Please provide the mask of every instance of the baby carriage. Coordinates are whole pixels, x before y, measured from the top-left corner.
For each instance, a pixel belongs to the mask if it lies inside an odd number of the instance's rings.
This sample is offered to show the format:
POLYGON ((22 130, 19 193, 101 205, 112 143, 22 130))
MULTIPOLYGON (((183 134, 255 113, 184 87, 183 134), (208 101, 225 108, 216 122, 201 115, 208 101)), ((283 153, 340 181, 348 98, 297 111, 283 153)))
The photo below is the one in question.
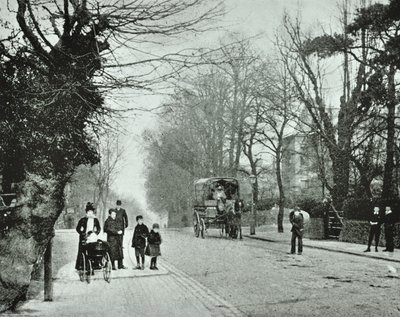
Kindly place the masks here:
POLYGON ((82 252, 80 258, 82 262, 80 266, 79 275, 81 281, 87 281, 87 283, 90 283, 91 275, 94 275, 94 270, 102 270, 104 280, 109 283, 111 279, 111 272, 112 268, 111 259, 109 253, 109 245, 106 241, 98 240, 92 243, 88 243, 85 240, 82 244, 82 252))

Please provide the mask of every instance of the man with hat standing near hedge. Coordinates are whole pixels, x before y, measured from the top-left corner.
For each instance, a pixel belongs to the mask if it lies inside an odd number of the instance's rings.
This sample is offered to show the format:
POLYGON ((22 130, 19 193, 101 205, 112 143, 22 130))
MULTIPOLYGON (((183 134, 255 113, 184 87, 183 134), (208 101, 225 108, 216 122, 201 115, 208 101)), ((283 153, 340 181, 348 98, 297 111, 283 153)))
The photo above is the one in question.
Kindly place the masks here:
POLYGON ((108 210, 110 215, 112 210, 116 211, 116 222, 118 230, 122 230, 122 235, 120 235, 120 241, 119 241, 122 252, 122 257, 118 261, 118 269, 126 269, 128 268, 124 266, 123 262, 123 239, 125 230, 128 226, 128 218, 126 212, 126 210, 121 207, 122 203, 121 200, 117 200, 116 203, 116 208, 108 210))

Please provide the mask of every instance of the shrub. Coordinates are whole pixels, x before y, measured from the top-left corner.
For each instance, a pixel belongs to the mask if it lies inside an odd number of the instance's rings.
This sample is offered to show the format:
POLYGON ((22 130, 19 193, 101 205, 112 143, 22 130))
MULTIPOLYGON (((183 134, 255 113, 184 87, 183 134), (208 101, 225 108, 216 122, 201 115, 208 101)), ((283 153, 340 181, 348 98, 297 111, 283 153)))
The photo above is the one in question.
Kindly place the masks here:
POLYGON ((269 210, 277 203, 277 199, 275 198, 265 198, 267 199, 262 199, 258 201, 255 207, 258 210, 269 210))
POLYGON ((300 207, 300 209, 310 213, 311 210, 320 204, 321 204, 319 201, 314 198, 310 197, 304 197, 300 199, 295 205, 300 207))
POLYGON ((323 218, 325 214, 326 214, 329 212, 330 208, 330 206, 321 202, 317 204, 312 208, 308 211, 309 210, 304 210, 307 211, 309 213, 311 218, 323 218))

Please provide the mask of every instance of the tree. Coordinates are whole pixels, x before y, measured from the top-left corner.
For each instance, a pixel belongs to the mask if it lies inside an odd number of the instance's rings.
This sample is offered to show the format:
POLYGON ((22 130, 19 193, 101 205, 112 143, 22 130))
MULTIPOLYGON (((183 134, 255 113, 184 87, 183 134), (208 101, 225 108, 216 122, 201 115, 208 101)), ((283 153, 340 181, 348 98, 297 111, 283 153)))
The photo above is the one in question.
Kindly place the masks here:
POLYGON ((236 34, 232 34, 231 36, 236 44, 227 47, 222 50, 222 59, 225 61, 219 67, 231 84, 230 97, 227 105, 226 120, 229 120, 228 130, 229 132, 229 141, 228 162, 231 175, 236 176, 239 169, 240 158, 242 153, 243 140, 245 136, 245 130, 246 120, 251 116, 251 109, 254 99, 252 91, 257 83, 255 80, 259 58, 256 53, 252 48, 249 40, 243 40, 236 34))
POLYGON ((353 135, 359 119, 357 109, 359 103, 364 82, 365 66, 361 64, 358 67, 357 75, 354 86, 350 92, 341 96, 336 119, 330 111, 322 93, 322 81, 319 65, 320 54, 314 54, 320 51, 320 46, 325 38, 320 38, 316 41, 302 33, 299 20, 294 21, 285 16, 283 25, 287 38, 283 37, 277 40, 278 48, 296 87, 298 97, 307 110, 312 121, 312 129, 321 136, 329 152, 330 159, 332 163, 332 175, 333 179, 332 194, 333 201, 336 208, 340 208, 349 191, 350 165, 351 160, 353 135))
POLYGON ((396 140, 396 107, 398 103, 396 85, 396 75, 400 66, 399 54, 400 32, 400 17, 397 11, 400 6, 399 0, 393 0, 388 4, 374 4, 359 10, 357 15, 346 31, 353 37, 354 41, 350 47, 353 51, 353 55, 360 63, 371 68, 374 72, 369 83, 368 90, 366 95, 365 102, 367 109, 373 109, 383 104, 386 108, 385 123, 386 137, 386 155, 383 176, 383 185, 382 198, 388 199, 399 196, 397 187, 398 181, 394 174, 395 166, 396 140), (356 55, 359 45, 356 41, 360 34, 364 34, 367 32, 371 41, 367 48, 368 52, 364 54, 363 59, 356 55))
POLYGON ((119 141, 119 135, 108 130, 100 139, 99 146, 100 159, 99 163, 94 166, 90 169, 93 178, 94 178, 97 189, 97 194, 94 198, 93 201, 98 208, 100 221, 104 223, 108 216, 110 190, 117 174, 123 156, 124 150, 119 141))
POLYGON ((172 77, 177 71, 193 64, 198 57, 186 52, 155 57, 138 51, 136 47, 137 43, 159 42, 182 33, 206 30, 211 19, 219 15, 220 3, 209 5, 204 0, 176 1, 172 0, 143 2, 134 0, 129 2, 118 0, 110 4, 102 4, 89 0, 59 0, 54 1, 16 0, 15 5, 18 26, 19 30, 0 40, 0 80, 2 88, 0 95, 0 131, 3 137, 0 142, 1 173, 5 175, 2 188, 10 191, 15 183, 19 206, 14 212, 9 232, 0 238, 0 311, 10 308, 25 296, 31 278, 32 266, 37 263, 52 236, 54 224, 64 207, 64 188, 78 165, 99 163, 99 154, 95 138, 106 126, 105 117, 115 114, 116 109, 104 105, 104 93, 114 88, 129 87, 139 89, 148 89, 172 77), (130 51, 131 60, 122 60, 119 56, 118 47, 130 51), (114 70, 129 66, 130 71, 119 78, 114 70), (169 66, 163 71, 159 71, 162 65, 169 66))
POLYGON ((278 226, 278 232, 283 232, 283 221, 285 201, 284 185, 282 178, 282 161, 285 151, 284 137, 290 127, 290 123, 294 120, 293 113, 297 113, 296 101, 294 91, 294 86, 292 80, 283 64, 278 62, 276 67, 265 67, 259 70, 262 74, 262 80, 257 95, 258 95, 257 102, 261 104, 260 125, 257 138, 258 142, 263 145, 274 159, 275 171, 279 195, 279 210, 277 222, 278 226))

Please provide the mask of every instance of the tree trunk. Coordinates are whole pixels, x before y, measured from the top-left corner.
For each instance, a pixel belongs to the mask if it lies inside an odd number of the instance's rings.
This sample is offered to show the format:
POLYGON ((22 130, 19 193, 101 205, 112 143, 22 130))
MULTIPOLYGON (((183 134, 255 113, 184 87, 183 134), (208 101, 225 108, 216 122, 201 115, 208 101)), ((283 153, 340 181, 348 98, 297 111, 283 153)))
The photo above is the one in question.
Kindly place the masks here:
POLYGON ((278 150, 276 156, 276 174, 278 187, 279 195, 279 209, 277 221, 278 225, 278 232, 284 232, 283 224, 284 210, 285 197, 284 193, 282 177, 281 172, 281 157, 280 150, 278 150))
POLYGON ((336 150, 333 154, 332 161, 333 179, 332 198, 334 206, 337 210, 341 210, 344 201, 348 194, 349 187, 350 165, 350 154, 345 151, 336 150))
POLYGON ((395 163, 394 165, 395 145, 395 129, 396 131, 395 123, 396 97, 394 75, 395 73, 392 67, 388 76, 388 90, 389 100, 387 106, 388 110, 387 119, 386 117, 387 131, 386 154, 386 160, 384 168, 383 186, 382 193, 382 198, 387 199, 391 199, 397 197, 397 183, 394 177, 395 163))
POLYGON ((54 225, 63 208, 63 200, 65 181, 57 180, 49 181, 34 175, 29 175, 29 179, 19 185, 17 193, 18 207, 14 209, 9 220, 10 229, 6 232, 2 232, 0 240, 0 312, 12 308, 21 300, 25 299, 26 295, 31 279, 31 275, 35 267, 39 265, 42 257, 47 246, 53 235, 53 231, 54 225))

